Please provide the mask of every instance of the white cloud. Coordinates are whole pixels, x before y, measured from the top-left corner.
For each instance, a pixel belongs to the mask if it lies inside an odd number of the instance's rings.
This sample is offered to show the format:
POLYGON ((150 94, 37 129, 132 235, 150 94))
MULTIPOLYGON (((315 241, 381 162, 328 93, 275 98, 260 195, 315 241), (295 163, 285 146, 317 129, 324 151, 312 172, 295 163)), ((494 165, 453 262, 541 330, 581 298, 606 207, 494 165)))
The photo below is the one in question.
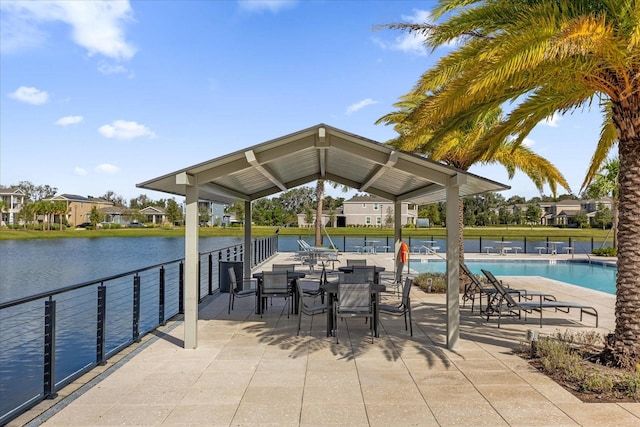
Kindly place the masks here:
POLYGON ((103 74, 119 74, 128 72, 127 68, 119 64, 108 64, 104 62, 100 62, 98 66, 98 70, 103 74))
POLYGON ((297 3, 297 0, 238 0, 239 5, 241 9, 251 12, 260 12, 266 10, 275 13, 281 10, 292 7, 297 3))
POLYGON ((379 102, 369 98, 368 98, 353 104, 347 108, 346 114, 349 115, 360 110, 361 109, 367 106, 376 104, 379 102))
POLYGON ((522 146, 523 145, 527 147, 530 147, 534 145, 535 143, 535 141, 529 138, 525 137, 522 142, 522 146))
POLYGON ((21 86, 14 92, 8 95, 12 98, 17 100, 35 105, 39 105, 43 104, 47 102, 49 97, 47 92, 38 89, 34 87, 21 86))
POLYGON ((77 175, 82 176, 88 175, 86 174, 88 173, 86 169, 79 167, 75 167, 74 169, 74 173, 77 175))
POLYGON ((96 167, 95 170, 97 173, 104 174, 115 174, 119 172, 120 168, 114 165, 108 164, 104 163, 106 164, 101 164, 96 167))
POLYGON ((558 113, 554 113, 553 115, 548 117, 539 124, 545 125, 551 127, 557 127, 559 126, 559 122, 562 118, 558 113))
POLYGON ((83 121, 83 117, 81 116, 68 116, 58 119, 55 123, 56 125, 65 126, 71 125, 73 124, 77 124, 83 121))
POLYGON ((48 36, 43 30, 37 27, 43 23, 54 22, 63 22, 71 27, 71 38, 77 44, 87 49, 89 55, 99 54, 118 60, 127 60, 133 57, 136 50, 125 38, 124 27, 126 22, 132 21, 132 11, 129 1, 92 0, 94 1, 4 1, 0 2, 3 13, 2 24, 2 50, 14 51, 39 45, 45 42, 48 36))
POLYGON ((134 121, 115 120, 112 124, 102 125, 98 130, 102 135, 108 138, 113 138, 123 140, 127 140, 139 137, 146 136, 150 138, 155 138, 155 133, 145 126, 134 121))

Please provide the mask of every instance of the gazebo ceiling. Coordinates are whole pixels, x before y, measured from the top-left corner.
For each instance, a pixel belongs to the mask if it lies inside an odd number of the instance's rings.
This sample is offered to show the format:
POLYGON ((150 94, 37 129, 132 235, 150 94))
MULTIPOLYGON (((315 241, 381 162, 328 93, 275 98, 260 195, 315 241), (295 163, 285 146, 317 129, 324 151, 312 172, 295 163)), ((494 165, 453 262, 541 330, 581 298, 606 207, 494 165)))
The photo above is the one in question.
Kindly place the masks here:
POLYGON ((187 184, 199 186, 199 199, 229 204, 237 200, 251 201, 321 179, 328 180, 393 201, 403 201, 420 205, 445 200, 447 185, 459 185, 461 197, 489 192, 506 190, 511 187, 424 158, 324 124, 320 124, 294 133, 140 183, 136 187, 185 196, 187 184))

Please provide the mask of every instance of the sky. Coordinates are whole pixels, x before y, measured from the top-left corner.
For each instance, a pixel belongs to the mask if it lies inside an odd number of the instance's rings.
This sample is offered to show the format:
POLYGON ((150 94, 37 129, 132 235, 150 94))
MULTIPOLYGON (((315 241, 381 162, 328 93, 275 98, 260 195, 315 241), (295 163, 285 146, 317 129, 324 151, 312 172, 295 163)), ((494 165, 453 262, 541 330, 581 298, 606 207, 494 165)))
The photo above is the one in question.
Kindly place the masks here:
MULTIPOLYGON (((426 50, 420 38, 396 30, 374 29, 378 25, 401 22, 426 22, 436 1, 285 1, 67 1, 0 1, 0 185, 9 186, 24 181, 58 188, 58 192, 98 197, 111 191, 128 201, 143 193, 155 200, 172 196, 135 187, 138 183, 322 123, 384 143, 396 135, 391 126, 374 124, 379 118, 395 110, 393 104, 413 87, 419 77, 453 47, 426 50)), ((551 161, 567 179, 574 194, 578 194, 599 136, 602 117, 596 108, 542 121, 525 140, 535 152, 551 161)), ((502 166, 474 166, 469 171, 513 187, 502 195, 539 196, 540 192, 526 176, 519 173, 510 181, 502 166)), ((326 191, 335 197, 350 196, 330 188, 326 191)), ((550 188, 544 187, 543 194, 551 195, 550 188)))

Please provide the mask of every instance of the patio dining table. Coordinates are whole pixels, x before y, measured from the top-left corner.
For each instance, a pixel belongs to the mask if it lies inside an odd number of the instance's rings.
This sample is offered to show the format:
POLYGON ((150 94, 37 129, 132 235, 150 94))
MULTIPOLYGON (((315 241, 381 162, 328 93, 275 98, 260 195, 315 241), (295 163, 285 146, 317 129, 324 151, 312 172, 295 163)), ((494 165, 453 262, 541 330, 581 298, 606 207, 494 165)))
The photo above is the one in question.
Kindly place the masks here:
MULTIPOLYGON (((294 314, 298 314, 298 303, 297 288, 292 282, 306 276, 304 272, 298 271, 287 271, 287 276, 288 280, 291 284, 292 292, 292 306, 294 314)), ((257 279, 256 300, 256 305, 255 314, 262 314, 262 310, 263 308, 261 303, 262 299, 261 297, 262 281, 264 276, 263 271, 253 273, 252 277, 257 279)))
MULTIPOLYGON (((334 322, 334 318, 333 307, 338 295, 339 284, 334 282, 329 282, 321 284, 320 288, 324 291, 327 297, 326 299, 327 327, 327 337, 332 336, 335 329, 333 322, 334 322)), ((374 295, 373 304, 373 325, 375 338, 379 336, 379 332, 378 328, 379 318, 378 307, 380 298, 379 294, 386 291, 386 286, 379 284, 372 284, 371 290, 374 295)))

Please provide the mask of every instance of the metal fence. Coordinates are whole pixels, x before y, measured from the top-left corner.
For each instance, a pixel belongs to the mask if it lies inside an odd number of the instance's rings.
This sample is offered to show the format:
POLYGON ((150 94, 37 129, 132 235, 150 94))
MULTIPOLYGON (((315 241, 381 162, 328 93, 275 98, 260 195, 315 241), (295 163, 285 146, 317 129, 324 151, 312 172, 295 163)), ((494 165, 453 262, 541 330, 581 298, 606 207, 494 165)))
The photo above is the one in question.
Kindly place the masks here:
MULTIPOLYGON (((55 399, 59 390, 98 365, 104 365, 109 358, 124 348, 139 341, 145 335, 175 316, 184 312, 184 258, 96 280, 74 285, 0 304, 0 409, 0 425, 4 425, 44 399, 55 399)), ((199 254, 199 301, 218 291, 220 277, 217 267, 221 261, 243 261, 245 256, 243 244, 199 254)), ((277 250, 277 237, 273 236, 253 240, 248 256, 252 267, 273 256, 277 250)))

